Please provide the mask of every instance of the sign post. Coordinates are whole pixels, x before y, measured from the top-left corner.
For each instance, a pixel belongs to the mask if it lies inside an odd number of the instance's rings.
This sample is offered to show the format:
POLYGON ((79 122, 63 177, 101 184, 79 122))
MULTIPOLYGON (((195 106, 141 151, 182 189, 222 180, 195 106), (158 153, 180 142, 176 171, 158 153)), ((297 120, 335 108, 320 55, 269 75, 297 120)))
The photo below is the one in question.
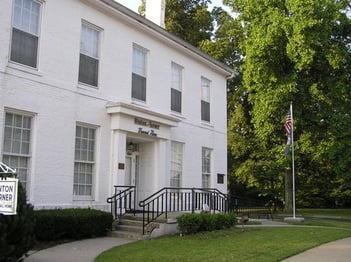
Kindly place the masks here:
POLYGON ((10 175, 12 176, 16 174, 16 170, 13 169, 4 164, 5 163, 0 162, 0 214, 9 215, 16 215, 17 206, 18 192, 18 178, 8 177, 10 175))
POLYGON ((17 200, 18 194, 17 196, 18 190, 18 179, 14 178, 7 178, 5 179, 0 179, 0 213, 4 214, 5 215, 16 215, 17 205, 17 200))

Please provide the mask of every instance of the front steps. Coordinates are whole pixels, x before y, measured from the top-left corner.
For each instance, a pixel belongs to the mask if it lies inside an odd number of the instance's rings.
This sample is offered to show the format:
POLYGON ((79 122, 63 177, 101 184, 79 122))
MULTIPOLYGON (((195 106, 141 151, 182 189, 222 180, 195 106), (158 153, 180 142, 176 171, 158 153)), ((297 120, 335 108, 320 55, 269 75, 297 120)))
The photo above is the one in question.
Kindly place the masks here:
POLYGON ((162 216, 149 224, 145 229, 145 235, 142 234, 143 229, 142 228, 143 223, 141 214, 129 214, 127 213, 120 219, 114 221, 112 227, 112 231, 108 234, 113 237, 117 237, 127 239, 142 240, 160 236, 162 235, 175 233, 177 232, 176 225, 177 227, 176 220, 177 219, 171 218, 166 219, 162 216))
POLYGON ((124 238, 129 239, 133 239, 138 240, 145 239, 145 235, 142 234, 142 226, 143 222, 141 217, 137 215, 130 214, 126 214, 120 219, 118 219, 114 221, 112 227, 112 231, 110 232, 110 236, 124 238))

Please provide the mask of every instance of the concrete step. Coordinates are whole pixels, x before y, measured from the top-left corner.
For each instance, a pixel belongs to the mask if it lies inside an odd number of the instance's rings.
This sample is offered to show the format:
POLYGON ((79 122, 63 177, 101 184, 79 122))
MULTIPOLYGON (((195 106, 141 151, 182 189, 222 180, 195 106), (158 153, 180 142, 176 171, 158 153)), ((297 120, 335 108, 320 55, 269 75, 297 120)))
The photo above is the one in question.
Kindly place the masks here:
MULTIPOLYGON (((142 214, 138 213, 134 215, 132 214, 128 214, 128 213, 124 215, 123 214, 122 220, 127 220, 138 221, 142 221, 143 219, 142 214)), ((166 222, 170 219, 170 215, 168 219, 165 218, 165 215, 162 215, 156 219, 155 222, 160 223, 168 223, 166 222)), ((152 217, 151 213, 150 216, 151 217, 152 217)))
POLYGON ((118 221, 118 222, 114 223, 114 224, 117 228, 120 225, 126 225, 135 226, 142 227, 142 223, 143 224, 142 220, 138 220, 128 219, 123 218, 118 221))
POLYGON ((141 225, 139 226, 129 225, 123 224, 119 224, 121 225, 117 225, 115 228, 116 231, 120 231, 129 232, 140 233, 141 235, 142 231, 142 227, 141 225))
POLYGON ((113 224, 113 231, 109 235, 113 237, 117 237, 129 239, 135 239, 137 240, 150 238, 152 231, 161 227, 161 225, 168 224, 174 224, 176 221, 176 216, 170 216, 166 219, 164 215, 159 217, 154 221, 149 224, 145 229, 145 235, 142 235, 143 227, 142 228, 143 223, 143 219, 142 214, 138 213, 134 214, 130 214, 126 213, 121 219, 116 220, 113 224))
POLYGON ((128 239, 141 240, 148 238, 148 235, 143 235, 140 233, 133 232, 121 231, 111 231, 108 235, 112 237, 128 239))

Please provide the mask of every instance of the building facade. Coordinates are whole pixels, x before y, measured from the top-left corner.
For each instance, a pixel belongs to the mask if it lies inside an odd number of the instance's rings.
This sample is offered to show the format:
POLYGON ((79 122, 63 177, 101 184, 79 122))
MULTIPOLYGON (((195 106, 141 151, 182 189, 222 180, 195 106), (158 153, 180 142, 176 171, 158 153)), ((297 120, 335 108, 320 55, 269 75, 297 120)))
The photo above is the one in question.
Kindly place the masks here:
POLYGON ((137 199, 141 200, 163 187, 179 187, 216 188, 225 193, 227 189, 226 83, 233 71, 155 24, 112 0, 6 0, 1 3, 0 18, 0 160, 16 170, 20 179, 26 188, 28 201, 38 208, 91 207, 101 209, 108 209, 106 199, 113 194, 115 185, 136 185, 137 199))

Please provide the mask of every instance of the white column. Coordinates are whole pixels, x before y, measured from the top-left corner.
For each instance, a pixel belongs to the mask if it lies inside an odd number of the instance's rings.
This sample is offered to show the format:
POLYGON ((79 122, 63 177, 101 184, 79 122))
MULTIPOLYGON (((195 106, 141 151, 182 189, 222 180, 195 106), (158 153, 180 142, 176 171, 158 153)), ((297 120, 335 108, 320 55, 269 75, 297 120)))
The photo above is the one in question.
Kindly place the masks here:
POLYGON ((120 131, 114 130, 113 129, 112 140, 112 162, 111 160, 112 165, 112 169, 111 188, 115 185, 124 185, 125 173, 125 166, 126 144, 126 140, 127 136, 126 133, 120 131), (124 166, 123 170, 122 166, 124 166))
POLYGON ((169 186, 169 181, 170 177, 169 162, 170 162, 169 155, 167 148, 167 140, 161 139, 159 139, 155 144, 154 157, 155 165, 154 163, 155 169, 155 182, 156 190, 169 186))

